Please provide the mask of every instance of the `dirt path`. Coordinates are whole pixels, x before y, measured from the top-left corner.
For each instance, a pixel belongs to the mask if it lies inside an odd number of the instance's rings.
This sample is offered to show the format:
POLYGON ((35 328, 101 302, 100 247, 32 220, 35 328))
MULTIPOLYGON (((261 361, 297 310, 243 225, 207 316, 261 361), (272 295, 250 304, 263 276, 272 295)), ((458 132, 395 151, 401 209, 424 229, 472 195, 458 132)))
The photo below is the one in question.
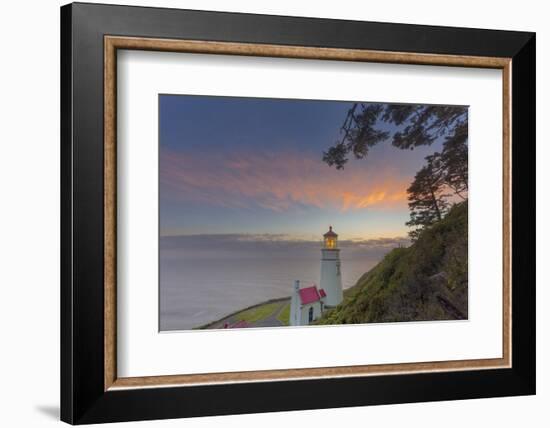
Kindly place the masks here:
MULTIPOLYGON (((266 317, 255 322, 248 323, 247 327, 270 327, 283 326, 284 324, 277 318, 284 309, 291 299, 285 298, 276 301, 277 305, 275 309, 266 317)), ((272 301, 267 301, 259 304, 230 315, 210 324, 203 328, 212 329, 222 329, 235 324, 240 320, 239 316, 242 312, 256 309, 264 305, 275 303, 272 301)))
POLYGON ((284 324, 277 318, 284 309, 288 303, 288 300, 286 300, 281 302, 279 306, 275 309, 269 317, 263 320, 259 321, 252 326, 256 327, 266 327, 283 326, 284 324))

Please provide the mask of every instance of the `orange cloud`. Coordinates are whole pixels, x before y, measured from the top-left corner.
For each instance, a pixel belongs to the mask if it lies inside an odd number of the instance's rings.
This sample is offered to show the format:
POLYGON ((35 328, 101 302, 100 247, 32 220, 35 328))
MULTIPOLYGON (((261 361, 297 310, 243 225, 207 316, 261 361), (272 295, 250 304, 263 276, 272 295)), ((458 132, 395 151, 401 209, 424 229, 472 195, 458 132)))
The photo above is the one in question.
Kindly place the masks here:
POLYGON ((359 162, 341 171, 329 167, 320 160, 313 157, 304 157, 304 153, 267 153, 261 154, 239 153, 228 154, 218 153, 186 154, 163 150, 161 154, 161 180, 163 197, 177 198, 182 201, 202 202, 217 206, 241 208, 255 205, 278 212, 286 211, 294 207, 309 206, 326 209, 330 208, 342 211, 369 209, 406 209, 407 198, 406 189, 410 183, 411 177, 400 176, 398 172, 389 170, 382 165, 368 168, 359 162))

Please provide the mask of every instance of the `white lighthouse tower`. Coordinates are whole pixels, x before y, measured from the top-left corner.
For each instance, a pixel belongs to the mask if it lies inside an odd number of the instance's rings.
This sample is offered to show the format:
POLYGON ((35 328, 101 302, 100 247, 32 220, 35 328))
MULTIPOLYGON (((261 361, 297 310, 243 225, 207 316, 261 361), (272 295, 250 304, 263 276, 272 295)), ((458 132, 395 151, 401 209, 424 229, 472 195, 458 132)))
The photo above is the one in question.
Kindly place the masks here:
POLYGON ((325 305, 328 307, 333 307, 341 303, 343 297, 343 293, 341 275, 341 264, 339 254, 340 251, 337 247, 337 240, 338 236, 332 229, 331 225, 328 232, 324 234, 324 245, 322 249, 320 288, 326 291, 326 296, 325 305))

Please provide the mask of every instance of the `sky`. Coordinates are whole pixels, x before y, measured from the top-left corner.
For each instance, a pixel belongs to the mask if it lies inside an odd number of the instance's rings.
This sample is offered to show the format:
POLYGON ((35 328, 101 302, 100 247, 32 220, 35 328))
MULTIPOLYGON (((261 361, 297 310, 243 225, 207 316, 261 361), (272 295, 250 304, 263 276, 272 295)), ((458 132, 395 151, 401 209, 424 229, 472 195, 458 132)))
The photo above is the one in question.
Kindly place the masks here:
MULTIPOLYGON (((439 149, 438 144, 409 151, 394 148, 388 140, 372 148, 366 159, 350 160, 343 171, 330 167, 322 161, 323 152, 341 138, 339 131, 352 102, 173 95, 159 95, 160 177, 160 232, 162 237, 195 235, 230 236, 246 241, 299 240, 317 241, 331 224, 341 240, 363 241, 402 237, 408 233, 405 224, 409 217, 406 190, 416 173, 424 163, 424 157, 439 149)), ((379 125, 391 131, 391 125, 379 125)))

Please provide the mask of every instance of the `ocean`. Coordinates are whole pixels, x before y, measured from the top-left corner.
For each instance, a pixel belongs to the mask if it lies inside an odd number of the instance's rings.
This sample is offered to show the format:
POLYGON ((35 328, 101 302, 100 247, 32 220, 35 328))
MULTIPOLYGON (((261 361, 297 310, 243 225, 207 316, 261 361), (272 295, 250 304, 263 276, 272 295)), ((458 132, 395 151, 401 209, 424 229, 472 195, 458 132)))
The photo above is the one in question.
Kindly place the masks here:
MULTIPOLYGON (((303 285, 319 284, 321 250, 306 249, 297 255, 295 251, 279 251, 237 252, 230 255, 213 251, 194 252, 188 249, 177 249, 161 245, 160 266, 160 331, 191 329, 209 323, 241 309, 270 299, 290 296, 295 280, 300 280, 303 285)), ((346 251, 341 249, 343 288, 348 288, 354 285, 359 278, 379 261, 387 250, 374 253, 370 251, 362 252, 354 251, 346 257, 346 251)))

